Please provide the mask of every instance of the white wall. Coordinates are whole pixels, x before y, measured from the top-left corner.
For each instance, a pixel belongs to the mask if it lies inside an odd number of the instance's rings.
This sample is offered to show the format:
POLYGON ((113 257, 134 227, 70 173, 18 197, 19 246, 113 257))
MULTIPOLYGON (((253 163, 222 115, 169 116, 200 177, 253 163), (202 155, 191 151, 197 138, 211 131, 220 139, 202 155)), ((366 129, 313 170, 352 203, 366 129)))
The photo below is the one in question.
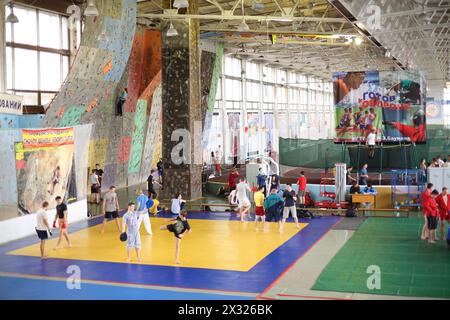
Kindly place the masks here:
MULTIPOLYGON (((0 221, 0 244, 8 242, 32 235, 36 235, 36 240, 38 240, 35 229, 36 225, 36 213, 7 220, 0 221)), ((68 218, 69 224, 87 219, 87 203, 85 199, 68 205, 68 218)), ((55 214, 55 209, 47 210, 47 215, 50 225, 52 225, 55 214)))

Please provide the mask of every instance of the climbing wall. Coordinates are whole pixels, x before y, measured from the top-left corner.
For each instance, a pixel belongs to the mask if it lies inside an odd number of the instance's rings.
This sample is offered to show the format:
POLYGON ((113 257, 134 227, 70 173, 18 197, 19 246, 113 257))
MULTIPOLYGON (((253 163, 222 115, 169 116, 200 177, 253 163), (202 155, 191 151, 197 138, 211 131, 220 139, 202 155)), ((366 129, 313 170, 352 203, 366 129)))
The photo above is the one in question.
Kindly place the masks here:
POLYGON ((130 124, 133 128, 131 142, 130 153, 128 163, 128 185, 133 185, 142 182, 140 169, 143 157, 143 149, 146 130, 149 124, 153 125, 148 120, 152 103, 152 98, 156 88, 161 84, 161 74, 160 31, 145 30, 141 27, 138 27, 135 37, 135 41, 130 59, 130 70, 128 86, 134 88, 130 93, 141 95, 127 102, 133 101, 133 107, 127 107, 134 112, 133 122, 130 124))
POLYGON ((84 123, 93 123, 91 139, 87 143, 86 153, 88 154, 87 169, 92 169, 97 162, 104 169, 103 190, 113 184, 119 187, 140 182, 145 137, 148 130, 149 118, 153 93, 160 84, 161 56, 161 40, 159 31, 147 30, 141 26, 136 26, 136 0, 113 0, 97 3, 100 14, 97 18, 87 18, 83 39, 69 75, 56 98, 50 106, 45 119, 45 126, 71 126, 84 123), (128 89, 128 97, 123 109, 123 116, 116 116, 116 105, 120 94, 125 87, 128 89), (152 82, 154 87, 144 95, 152 82))
POLYGON ((159 85, 154 92, 153 95, 150 114, 148 123, 146 136, 145 141, 142 165, 141 170, 141 179, 144 180, 148 177, 151 169, 156 167, 156 164, 162 155, 162 106, 161 85, 159 85))
POLYGON ((5 129, 0 131, 0 154, 2 155, 0 169, 0 205, 17 203, 17 189, 15 161, 14 142, 19 142, 22 138, 21 129, 5 129))
MULTIPOLYGON (((130 115, 125 112, 123 117, 115 116, 115 108, 116 98, 122 89, 123 83, 127 84, 128 76, 124 75, 126 71, 130 70, 129 59, 136 27, 136 0, 110 0, 96 3, 99 10, 99 17, 87 17, 85 29, 80 47, 69 74, 59 93, 49 107, 44 122, 46 127, 56 126, 60 127, 91 123, 93 124, 91 139, 89 143, 89 160, 88 164, 91 169, 96 162, 105 167, 119 159, 124 160, 129 152, 131 134, 133 127, 128 125, 127 130, 123 130, 124 125, 134 118, 134 114, 130 115), (120 152, 110 145, 121 141, 120 152)), ((107 172, 115 176, 116 172, 107 172)), ((122 183, 127 179, 121 179, 122 183)))
MULTIPOLYGON (((214 65, 212 71, 211 78, 209 82, 209 90, 203 90, 202 105, 203 127, 203 135, 202 146, 204 150, 206 149, 208 144, 212 120, 213 110, 217 92, 218 86, 218 82, 220 78, 222 70, 223 48, 223 44, 216 44, 216 53, 214 56, 214 65), (204 104, 204 99, 207 99, 205 106, 204 104)), ((206 84, 202 79, 202 87, 206 84)), ((203 60, 202 61, 202 69, 203 67, 203 60)), ((201 58, 203 59, 203 53, 201 58)), ((211 69, 211 67, 208 68, 211 69)))

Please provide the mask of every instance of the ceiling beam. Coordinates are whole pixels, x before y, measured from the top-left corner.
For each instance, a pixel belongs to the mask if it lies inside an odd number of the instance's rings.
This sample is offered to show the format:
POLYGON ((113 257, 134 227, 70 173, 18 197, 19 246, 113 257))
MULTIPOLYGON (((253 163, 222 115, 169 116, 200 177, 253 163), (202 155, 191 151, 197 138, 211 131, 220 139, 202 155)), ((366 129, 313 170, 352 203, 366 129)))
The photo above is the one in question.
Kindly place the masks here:
POLYGON ((142 13, 137 15, 137 17, 148 18, 153 19, 157 18, 162 19, 202 19, 211 20, 241 20, 245 19, 247 21, 272 21, 291 22, 295 21, 310 22, 341 23, 347 21, 342 18, 316 17, 294 17, 272 16, 271 15, 265 16, 241 15, 212 15, 176 14, 167 13, 159 14, 148 13, 142 14, 142 13))

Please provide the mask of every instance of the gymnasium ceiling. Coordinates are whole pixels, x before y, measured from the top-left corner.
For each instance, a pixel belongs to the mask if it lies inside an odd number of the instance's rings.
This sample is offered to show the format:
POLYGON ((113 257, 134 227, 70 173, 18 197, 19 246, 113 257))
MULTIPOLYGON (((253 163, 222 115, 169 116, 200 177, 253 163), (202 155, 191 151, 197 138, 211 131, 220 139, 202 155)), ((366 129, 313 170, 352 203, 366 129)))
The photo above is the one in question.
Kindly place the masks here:
MULTIPOLYGON (((349 70, 387 70, 405 68, 424 70, 429 80, 437 81, 444 86, 449 77, 450 1, 434 0, 200 0, 199 6, 201 38, 225 43, 225 53, 252 60, 288 69, 295 69, 329 79, 331 72, 349 70), (236 29, 244 17, 250 29, 248 32, 240 32, 236 29), (364 40, 360 46, 348 42, 356 36, 364 40), (271 35, 276 35, 276 40, 272 41, 271 35)), ((139 23, 147 24, 150 28, 158 28, 162 18, 169 19, 183 18, 183 9, 174 14, 162 9, 162 0, 139 0, 138 5, 139 23)))
MULTIPOLYGON (((266 64, 288 69, 293 69, 328 79, 333 71, 362 70, 387 70, 405 68, 424 70, 428 80, 444 87, 450 76, 449 59, 450 37, 450 0, 199 0, 199 18, 202 39, 225 43, 225 53, 266 64), (250 29, 248 32, 238 32, 238 26, 244 18, 250 29), (356 37, 363 39, 362 45, 348 42, 356 37)), ((164 0, 138 0, 138 23, 147 25, 148 28, 159 29, 161 19, 183 19, 187 17, 185 8, 174 12, 162 10, 164 0)), ((87 0, 20 0, 16 1, 49 8, 54 7, 63 12, 66 7, 72 3, 81 4, 87 0)))

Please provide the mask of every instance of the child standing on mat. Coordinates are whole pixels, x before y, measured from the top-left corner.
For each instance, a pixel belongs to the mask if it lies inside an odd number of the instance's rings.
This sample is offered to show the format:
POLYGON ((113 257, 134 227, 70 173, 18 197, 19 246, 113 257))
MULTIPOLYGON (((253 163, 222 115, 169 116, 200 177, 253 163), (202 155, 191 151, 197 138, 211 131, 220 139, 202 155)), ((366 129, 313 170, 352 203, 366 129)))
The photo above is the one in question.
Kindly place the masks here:
POLYGON ((244 217, 247 212, 248 214, 248 220, 252 219, 251 218, 250 210, 251 204, 247 196, 247 191, 251 192, 251 190, 247 183, 245 179, 241 178, 239 181, 239 183, 236 188, 237 192, 238 203, 238 217, 240 217, 241 222, 244 222, 244 217))
POLYGON ((281 232, 281 225, 280 212, 282 208, 283 204, 283 201, 281 197, 277 194, 277 190, 276 188, 272 188, 270 192, 270 194, 264 201, 264 205, 266 213, 266 222, 271 222, 273 218, 273 220, 278 223, 279 229, 280 234, 281 232))
POLYGON ((110 187, 107 193, 105 194, 103 204, 103 212, 104 216, 101 233, 104 233, 106 222, 109 219, 114 219, 116 223, 118 231, 120 232, 120 228, 119 211, 120 211, 118 199, 115 186, 110 186, 110 187))
POLYGON ((173 233, 176 239, 176 243, 175 262, 176 264, 180 264, 181 262, 179 258, 180 256, 181 244, 181 240, 183 236, 183 234, 187 231, 192 232, 192 230, 187 220, 187 211, 185 210, 181 210, 179 216, 176 218, 168 221, 174 221, 175 223, 170 224, 163 226, 160 227, 160 230, 168 230, 168 231, 173 233))
POLYGON ((126 244, 127 252, 127 261, 130 262, 131 260, 131 251, 134 247, 137 257, 137 261, 141 262, 141 257, 140 253, 141 249, 141 240, 140 238, 139 227, 144 216, 135 211, 135 204, 131 201, 128 205, 127 212, 124 214, 123 219, 122 233, 127 233, 127 246, 126 244))
POLYGON ((45 254, 45 243, 48 238, 52 235, 50 226, 47 219, 46 211, 48 207, 49 203, 47 201, 43 201, 41 209, 38 210, 36 218, 37 220, 36 231, 38 236, 41 241, 40 245, 40 249, 41 259, 46 259, 47 257, 45 254))
POLYGON ((266 232, 268 231, 267 226, 265 219, 264 200, 265 198, 263 193, 265 188, 263 188, 265 187, 260 185, 254 195, 255 209, 255 231, 258 231, 258 222, 259 218, 261 219, 263 226, 263 231, 266 232))
POLYGON ((151 223, 149 217, 147 206, 148 197, 145 195, 141 189, 137 189, 136 191, 137 199, 137 208, 136 210, 139 215, 142 216, 142 220, 144 224, 145 229, 148 235, 152 235, 151 223))
POLYGON ((68 230, 68 210, 67 205, 63 202, 61 197, 57 196, 55 199, 57 203, 56 209, 56 213, 55 218, 53 223, 53 227, 56 228, 56 221, 58 221, 58 225, 60 229, 60 232, 58 241, 55 249, 58 249, 61 243, 63 235, 66 240, 68 244, 68 247, 71 247, 71 243, 69 238, 67 228, 68 230))
POLYGON ((300 226, 298 220, 296 209, 296 205, 295 205, 297 198, 295 192, 292 188, 291 184, 287 184, 286 190, 283 192, 284 204, 283 215, 281 227, 281 232, 283 232, 285 223, 291 212, 291 214, 295 222, 298 229, 300 229, 300 226))

